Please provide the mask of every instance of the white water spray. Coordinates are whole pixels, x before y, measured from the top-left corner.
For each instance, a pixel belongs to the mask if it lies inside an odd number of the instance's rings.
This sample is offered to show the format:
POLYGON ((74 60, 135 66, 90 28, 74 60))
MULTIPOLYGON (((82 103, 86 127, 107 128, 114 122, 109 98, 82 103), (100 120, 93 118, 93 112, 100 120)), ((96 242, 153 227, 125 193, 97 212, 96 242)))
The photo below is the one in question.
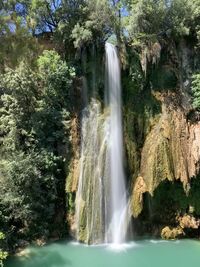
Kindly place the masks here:
POLYGON ((125 178, 123 166, 123 144, 122 125, 121 102, 121 89, 120 66, 116 47, 108 43, 106 45, 106 74, 107 84, 105 92, 107 97, 106 102, 106 108, 102 113, 101 103, 93 98, 84 111, 82 120, 81 161, 78 189, 76 196, 76 214, 77 236, 78 240, 93 244, 105 242, 117 246, 125 242, 128 223, 127 200, 125 186, 125 178))
POLYGON ((115 244, 119 244, 125 242, 126 231, 127 213, 127 205, 125 185, 125 178, 123 164, 123 144, 122 125, 121 102, 121 84, 120 65, 119 61, 116 47, 109 43, 106 43, 106 65, 107 77, 108 103, 110 107, 110 165, 111 173, 110 171, 111 187, 111 223, 109 227, 109 231, 111 236, 111 242, 115 244))

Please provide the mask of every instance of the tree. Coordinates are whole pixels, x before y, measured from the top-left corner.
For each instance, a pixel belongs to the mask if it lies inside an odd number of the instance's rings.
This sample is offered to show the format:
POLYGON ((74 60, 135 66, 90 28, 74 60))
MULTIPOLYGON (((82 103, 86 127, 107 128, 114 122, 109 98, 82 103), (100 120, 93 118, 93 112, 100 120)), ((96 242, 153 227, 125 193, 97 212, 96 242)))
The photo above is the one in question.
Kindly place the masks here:
POLYGON ((143 0, 139 1, 133 1, 133 2, 130 6, 130 15, 128 25, 128 30, 130 34, 130 36, 139 36, 150 35, 159 34, 162 28, 164 19, 166 14, 165 6, 165 2, 161 0, 157 1, 153 0, 148 1, 146 0, 143 0))
POLYGON ((194 28, 194 24, 199 24, 199 22, 195 21, 196 14, 195 8, 197 5, 195 0, 190 1, 184 0, 174 0, 170 1, 160 0, 149 0, 151 1, 143 0, 138 1, 132 1, 131 5, 129 1, 130 15, 129 22, 127 28, 129 32, 131 38, 144 38, 152 36, 157 37, 155 38, 166 36, 170 38, 176 39, 188 35, 195 29, 197 25, 194 28))
POLYGON ((67 155, 59 152, 59 147, 65 145, 66 151, 69 143, 69 93, 74 75, 74 69, 68 66, 55 51, 45 51, 38 59, 34 69, 22 62, 16 69, 6 69, 5 73, 1 75, 0 87, 2 93, 1 98, 0 119, 0 153, 1 157, 0 162, 0 205, 2 213, 0 216, 0 227, 6 232, 15 232, 10 238, 16 238, 15 243, 19 237, 30 239, 42 235, 47 237, 52 227, 51 223, 55 212, 55 208, 59 200, 58 189, 60 190, 60 184, 64 184, 65 178, 64 161, 67 161, 67 155))
POLYGON ((83 46, 89 44, 87 43, 92 43, 100 41, 100 42, 104 42, 105 40, 112 31, 114 18, 113 11, 110 6, 107 0, 100 1, 97 1, 91 0, 87 2, 87 16, 75 25, 72 31, 71 37, 73 38, 75 47, 77 48, 81 48, 83 46))
POLYGON ((26 61, 30 63, 32 62, 34 57, 37 57, 41 50, 36 39, 31 36, 30 28, 28 26, 25 22, 25 20, 21 13, 16 1, 12 0, 6 1, 1 1, 0 6, 0 40, 1 44, 0 49, 0 69, 4 70, 6 66, 13 67, 17 66, 20 62, 26 58, 26 61))

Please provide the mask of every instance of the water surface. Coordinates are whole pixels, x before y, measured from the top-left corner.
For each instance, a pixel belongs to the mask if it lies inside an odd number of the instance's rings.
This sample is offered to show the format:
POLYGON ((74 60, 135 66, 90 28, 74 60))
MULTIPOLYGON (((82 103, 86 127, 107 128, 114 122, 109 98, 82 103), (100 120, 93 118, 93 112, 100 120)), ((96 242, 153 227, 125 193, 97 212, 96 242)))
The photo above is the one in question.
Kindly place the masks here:
POLYGON ((69 243, 65 242, 59 243, 54 243, 40 248, 32 247, 28 248, 30 254, 24 257, 10 259, 5 265, 5 267, 189 267, 187 266, 193 267, 200 266, 200 241, 191 240, 171 241, 144 240, 126 244, 118 247, 100 246, 88 246, 75 243, 69 243))

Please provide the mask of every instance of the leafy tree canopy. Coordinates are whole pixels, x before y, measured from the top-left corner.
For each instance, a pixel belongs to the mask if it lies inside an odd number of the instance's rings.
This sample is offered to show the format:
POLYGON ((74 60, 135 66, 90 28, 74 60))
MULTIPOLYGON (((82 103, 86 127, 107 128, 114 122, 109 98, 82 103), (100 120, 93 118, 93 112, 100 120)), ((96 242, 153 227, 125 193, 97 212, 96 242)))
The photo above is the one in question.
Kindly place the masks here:
POLYGON ((0 87, 3 92, 1 96, 0 120, 0 152, 1 156, 0 165, 0 224, 2 229, 9 233, 14 233, 15 238, 23 236, 44 235, 48 236, 49 226, 55 211, 55 206, 58 196, 57 191, 60 185, 59 177, 62 177, 63 164, 67 157, 58 151, 58 147, 64 146, 68 146, 69 138, 69 112, 70 108, 69 97, 69 93, 74 75, 74 69, 68 66, 55 51, 46 51, 38 58, 36 67, 32 69, 27 64, 22 62, 16 69, 6 69, 4 74, 1 74, 0 81, 0 87))
POLYGON ((131 38, 140 38, 158 37, 165 36, 176 39, 186 35, 193 34, 198 35, 200 18, 199 5, 200 4, 199 0, 175 0, 171 1, 161 0, 141 0, 135 1, 129 1, 129 5, 130 15, 128 19, 127 28, 131 38))

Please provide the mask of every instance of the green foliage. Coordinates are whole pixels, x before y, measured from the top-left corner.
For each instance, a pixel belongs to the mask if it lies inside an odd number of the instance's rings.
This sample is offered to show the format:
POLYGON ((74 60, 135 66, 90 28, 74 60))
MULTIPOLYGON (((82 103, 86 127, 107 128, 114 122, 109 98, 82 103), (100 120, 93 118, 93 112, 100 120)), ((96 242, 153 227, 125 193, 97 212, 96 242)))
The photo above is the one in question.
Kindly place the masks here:
POLYGON ((200 0, 191 0, 193 1, 189 1, 189 4, 192 11, 192 17, 190 18, 190 22, 193 29, 197 34, 198 42, 199 45, 200 43, 200 0))
POLYGON ((111 28, 113 27, 114 18, 113 13, 113 11, 109 5, 108 1, 105 0, 101 1, 97 1, 91 0, 87 2, 87 7, 85 8, 87 16, 80 22, 77 23, 73 28, 71 36, 74 41, 74 46, 77 48, 81 48, 82 46, 92 42, 92 41, 105 39, 107 34, 111 32, 111 28))
POLYGON ((0 87, 2 91, 0 113, 0 153, 1 157, 0 162, 0 227, 7 232, 14 233, 10 238, 14 238, 16 243, 18 238, 25 238, 27 239, 39 236, 48 236, 53 226, 52 221, 55 214, 55 208, 59 199, 58 192, 62 180, 64 181, 65 174, 64 169, 64 162, 67 158, 67 148, 69 145, 69 112, 70 108, 69 99, 69 90, 71 90, 72 80, 75 74, 74 69, 69 67, 66 62, 63 62, 58 54, 54 51, 45 51, 38 59, 35 69, 31 69, 29 65, 23 62, 15 69, 6 69, 4 74, 1 74, 0 87), (64 147, 66 152, 62 153, 64 147))
POLYGON ((26 14, 25 19, 28 27, 35 33, 40 32, 48 32, 46 31, 54 32, 56 37, 55 41, 62 43, 67 51, 72 51, 72 47, 74 43, 75 48, 81 48, 83 44, 86 45, 90 42, 99 39, 104 39, 106 35, 110 30, 111 26, 111 20, 114 21, 115 20, 114 11, 111 7, 112 7, 107 0, 100 1, 92 0, 87 1, 83 0, 79 0, 75 1, 73 0, 63 1, 49 0, 51 1, 36 0, 32 1, 24 0, 22 4, 26 10, 26 14))
POLYGON ((130 6, 130 13, 129 20, 127 28, 129 32, 130 38, 143 39, 149 39, 161 37, 166 35, 167 36, 175 39, 176 40, 182 36, 186 36, 193 32, 198 33, 199 26, 199 22, 197 18, 199 18, 199 12, 196 8, 198 7, 197 2, 199 1, 177 0, 170 1, 160 0, 142 0, 138 1, 132 1, 132 4, 130 6))
POLYGON ((7 252, 3 250, 2 245, 2 241, 4 241, 6 237, 5 237, 4 233, 0 232, 0 266, 3 267, 3 261, 8 257, 8 253, 7 252))
POLYGON ((72 32, 72 38, 75 40, 74 43, 75 48, 79 48, 83 46, 83 44, 85 44, 90 41, 92 40, 92 33, 89 29, 82 27, 79 23, 77 24, 76 24, 72 32))
POLYGON ((71 81, 70 78, 74 76, 75 72, 73 68, 68 68, 67 63, 63 61, 58 53, 54 51, 49 51, 47 50, 42 52, 44 53, 39 58, 37 61, 38 65, 38 69, 41 74, 41 75, 45 74, 45 77, 43 77, 46 81, 50 80, 55 82, 54 87, 56 84, 58 88, 62 84, 58 84, 58 82, 65 83, 65 87, 71 85, 71 81))
POLYGON ((195 74, 194 76, 193 74, 192 81, 192 85, 193 101, 193 107, 199 110, 200 110, 200 74, 195 74))
POLYGON ((26 14, 25 19, 28 26, 32 31, 36 33, 41 32, 48 32, 46 31, 54 32, 56 37, 55 41, 64 44, 66 51, 72 51, 72 47, 74 43, 75 48, 80 48, 84 44, 86 44, 95 38, 100 38, 102 35, 105 36, 105 32, 109 28, 110 10, 109 4, 107 0, 100 1, 88 0, 90 1, 81 0, 73 1, 75 0, 62 1, 58 1, 52 0, 48 1, 38 0, 30 1, 26 0, 28 1, 23 1, 24 7, 26 10, 26 14))
POLYGON ((40 53, 41 49, 37 41, 31 34, 30 28, 28 26, 25 22, 23 16, 19 15, 15 6, 18 1, 12 0, 7 1, 1 1, 0 6, 0 44, 1 42, 0 51, 0 70, 5 68, 5 66, 16 67, 23 59, 24 61, 25 57, 27 62, 32 63, 34 59, 32 58, 40 53))
POLYGON ((59 1, 33 0, 34 1, 26 0, 24 1, 23 2, 24 7, 26 10, 26 20, 29 27, 35 32, 40 31, 38 32, 45 31, 53 31, 55 27, 57 27, 59 16, 60 18, 60 12, 59 14, 60 6, 59 1))
POLYGON ((36 72, 31 70, 27 65, 23 63, 15 70, 7 69, 5 74, 1 76, 1 87, 4 88, 4 93, 1 98, 3 105, 0 110, 1 116, 0 131, 4 136, 3 140, 4 150, 8 147, 14 149, 18 149, 22 146, 28 147, 39 142, 44 145, 49 141, 53 146, 53 142, 57 139, 63 137, 66 133, 68 121, 68 113, 67 108, 69 104, 69 91, 74 73, 74 69, 67 66, 67 64, 62 61, 56 52, 52 51, 44 51, 43 55, 38 60, 38 68, 36 72))
POLYGON ((189 1, 185 0, 173 0, 170 7, 167 11, 166 18, 164 19, 167 19, 166 31, 168 31, 171 35, 176 37, 177 38, 182 37, 180 36, 185 36, 189 35, 190 31, 190 21, 192 13, 192 11, 189 4, 189 1))
POLYGON ((6 230, 10 230, 7 227, 12 220, 14 222, 13 226, 16 227, 15 223, 19 223, 24 235, 32 235, 35 233, 43 235, 48 234, 48 223, 54 214, 55 200, 57 197, 56 187, 57 183, 56 172, 59 173, 57 162, 58 162, 59 158, 48 152, 43 150, 38 152, 33 151, 25 154, 24 152, 15 152, 11 155, 9 155, 8 159, 1 160, 0 164, 1 168, 0 181, 0 204, 2 212, 1 218, 1 222, 7 223, 6 230), (41 224, 38 226, 38 221, 41 224))
POLYGON ((162 26, 163 21, 165 17, 165 7, 164 0, 159 1, 151 0, 141 0, 133 3, 130 10, 131 14, 129 18, 129 24, 128 29, 132 35, 138 34, 139 36, 146 35, 150 35, 155 34, 159 32, 162 26))

